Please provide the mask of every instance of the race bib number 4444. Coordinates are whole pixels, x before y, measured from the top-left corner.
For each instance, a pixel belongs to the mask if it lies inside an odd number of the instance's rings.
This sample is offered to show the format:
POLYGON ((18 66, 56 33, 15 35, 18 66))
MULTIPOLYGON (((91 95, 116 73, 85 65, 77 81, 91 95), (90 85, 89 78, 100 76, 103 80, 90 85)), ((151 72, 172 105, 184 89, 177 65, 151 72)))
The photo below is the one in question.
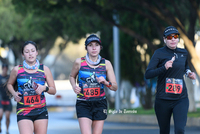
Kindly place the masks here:
POLYGON ((166 83, 165 92, 168 93, 177 94, 181 94, 182 92, 183 87, 183 83, 182 79, 167 78, 166 79, 166 83))

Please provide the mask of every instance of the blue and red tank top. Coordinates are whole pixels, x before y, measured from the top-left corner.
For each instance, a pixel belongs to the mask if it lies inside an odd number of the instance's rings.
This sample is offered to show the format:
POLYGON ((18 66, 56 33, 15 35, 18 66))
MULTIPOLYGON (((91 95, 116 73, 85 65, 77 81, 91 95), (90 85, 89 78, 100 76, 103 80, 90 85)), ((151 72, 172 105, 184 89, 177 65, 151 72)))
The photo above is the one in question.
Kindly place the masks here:
POLYGON ((84 56, 83 58, 82 56, 81 61, 81 66, 79 70, 78 77, 79 88, 80 86, 81 88, 81 92, 77 95, 77 99, 80 100, 91 101, 95 101, 107 98, 105 97, 104 84, 101 84, 97 82, 96 77, 98 77, 103 76, 106 80, 106 69, 105 60, 106 59, 102 58, 98 67, 94 68, 90 67, 87 63, 84 56))
POLYGON ((44 95, 44 91, 41 95, 37 95, 34 89, 34 84, 36 83, 41 85, 45 85, 46 78, 43 67, 43 64, 39 64, 41 65, 39 66, 37 72, 33 73, 29 73, 24 70, 23 65, 19 65, 17 77, 18 89, 18 93, 19 91, 22 95, 22 98, 20 102, 17 103, 17 115, 20 115, 29 116, 41 114, 42 112, 47 111, 46 104, 46 100, 44 95))

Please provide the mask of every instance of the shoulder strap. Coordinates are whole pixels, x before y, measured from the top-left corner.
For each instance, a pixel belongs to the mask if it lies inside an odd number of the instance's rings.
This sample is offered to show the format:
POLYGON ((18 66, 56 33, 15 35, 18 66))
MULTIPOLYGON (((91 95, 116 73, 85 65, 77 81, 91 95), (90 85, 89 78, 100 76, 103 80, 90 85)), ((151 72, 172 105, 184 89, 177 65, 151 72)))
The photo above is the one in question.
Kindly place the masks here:
POLYGON ((101 61, 101 63, 105 63, 105 58, 102 58, 101 61))
POLYGON ((21 64, 19 64, 19 68, 23 67, 23 65, 21 64))
POLYGON ((85 61, 85 57, 81 57, 81 62, 84 62, 85 61))
POLYGON ((21 64, 19 64, 18 69, 18 74, 21 73, 25 72, 24 71, 23 65, 21 64))
POLYGON ((86 63, 85 57, 81 57, 81 66, 87 66, 87 61, 86 63))
POLYGON ((40 64, 39 68, 40 70, 44 70, 44 65, 42 64, 40 64))

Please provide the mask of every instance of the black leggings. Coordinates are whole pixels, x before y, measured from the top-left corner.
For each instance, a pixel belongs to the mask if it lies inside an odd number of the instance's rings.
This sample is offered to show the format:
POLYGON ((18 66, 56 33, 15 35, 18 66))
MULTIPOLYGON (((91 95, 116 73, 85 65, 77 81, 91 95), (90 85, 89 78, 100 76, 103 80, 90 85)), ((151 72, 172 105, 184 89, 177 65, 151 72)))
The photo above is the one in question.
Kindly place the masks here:
POLYGON ((175 134, 184 134, 184 127, 186 126, 187 118, 188 109, 189 105, 189 101, 188 98, 182 98, 184 99, 176 100, 168 100, 156 99, 155 102, 155 111, 159 126, 160 130, 160 134, 169 134, 170 132, 170 122, 171 116, 173 113, 174 124, 175 130, 175 134))

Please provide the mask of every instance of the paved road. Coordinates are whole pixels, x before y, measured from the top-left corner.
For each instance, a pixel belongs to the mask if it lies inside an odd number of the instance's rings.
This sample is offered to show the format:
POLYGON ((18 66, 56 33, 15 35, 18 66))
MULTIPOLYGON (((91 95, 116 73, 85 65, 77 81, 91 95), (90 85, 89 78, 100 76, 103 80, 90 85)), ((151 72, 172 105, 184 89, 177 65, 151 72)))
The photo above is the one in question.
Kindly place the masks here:
MULTIPOLYGON (((73 119, 74 113, 74 109, 72 108, 62 108, 58 109, 56 111, 51 109, 49 111, 49 117, 48 134, 80 134, 79 125, 77 119, 73 119)), ((157 125, 142 124, 134 123, 119 123, 109 122, 105 122, 103 133, 104 134, 150 134, 157 134, 159 133, 159 129, 157 125)), ((13 114, 12 112, 11 117, 10 134, 19 134, 16 120, 16 116, 14 112, 13 114)), ((200 132, 200 128, 196 127, 186 127, 186 133, 184 134, 199 134, 200 132)), ((2 124, 2 128, 3 130, 2 134, 5 134, 5 117, 4 117, 1 124, 2 124)), ((173 131, 173 125, 171 128, 171 133, 169 134, 174 134, 173 131)))

